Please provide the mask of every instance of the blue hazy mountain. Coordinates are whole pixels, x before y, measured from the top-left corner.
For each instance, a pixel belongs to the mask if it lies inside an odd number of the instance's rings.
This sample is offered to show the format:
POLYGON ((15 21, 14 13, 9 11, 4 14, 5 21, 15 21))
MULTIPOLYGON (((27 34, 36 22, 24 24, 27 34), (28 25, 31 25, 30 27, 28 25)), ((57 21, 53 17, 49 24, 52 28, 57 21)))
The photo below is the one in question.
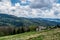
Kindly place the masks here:
POLYGON ((0 14, 0 26, 14 26, 14 27, 27 26, 33 25, 40 26, 54 26, 58 24, 60 24, 60 19, 51 19, 47 18, 49 19, 45 18, 30 18, 18 17, 12 15, 4 14, 0 14))
POLYGON ((44 18, 44 20, 52 21, 59 22, 60 24, 60 19, 54 18, 44 18))

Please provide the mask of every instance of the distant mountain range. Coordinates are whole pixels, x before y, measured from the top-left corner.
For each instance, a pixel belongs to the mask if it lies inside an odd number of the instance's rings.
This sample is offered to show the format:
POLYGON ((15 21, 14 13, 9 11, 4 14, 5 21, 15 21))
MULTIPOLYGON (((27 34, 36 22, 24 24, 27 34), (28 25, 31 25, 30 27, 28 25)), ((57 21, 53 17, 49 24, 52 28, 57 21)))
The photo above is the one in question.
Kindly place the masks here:
POLYGON ((56 19, 46 18, 30 18, 18 17, 12 15, 4 14, 0 14, 0 26, 14 26, 14 27, 27 26, 33 25, 40 26, 54 26, 58 24, 59 26, 60 22, 60 19, 56 19))
POLYGON ((45 20, 53 21, 58 22, 60 23, 60 19, 52 18, 45 18, 45 20))

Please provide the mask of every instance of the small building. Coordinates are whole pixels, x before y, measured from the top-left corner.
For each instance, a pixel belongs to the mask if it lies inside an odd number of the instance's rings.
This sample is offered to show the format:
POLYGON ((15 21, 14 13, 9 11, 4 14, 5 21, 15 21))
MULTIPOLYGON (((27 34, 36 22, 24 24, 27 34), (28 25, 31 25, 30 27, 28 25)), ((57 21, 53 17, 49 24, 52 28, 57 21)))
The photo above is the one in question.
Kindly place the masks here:
POLYGON ((36 32, 37 31, 45 30, 47 28, 43 26, 39 26, 36 28, 36 32))

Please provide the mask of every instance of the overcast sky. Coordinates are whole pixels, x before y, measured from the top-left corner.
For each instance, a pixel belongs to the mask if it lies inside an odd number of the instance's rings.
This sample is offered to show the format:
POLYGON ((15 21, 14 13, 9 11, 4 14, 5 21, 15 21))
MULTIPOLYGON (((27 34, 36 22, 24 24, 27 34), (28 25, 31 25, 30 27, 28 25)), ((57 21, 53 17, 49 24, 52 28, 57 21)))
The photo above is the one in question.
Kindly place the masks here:
POLYGON ((20 17, 24 17, 33 18, 60 18, 60 0, 0 0, 0 13, 6 14, 13 15, 20 17))

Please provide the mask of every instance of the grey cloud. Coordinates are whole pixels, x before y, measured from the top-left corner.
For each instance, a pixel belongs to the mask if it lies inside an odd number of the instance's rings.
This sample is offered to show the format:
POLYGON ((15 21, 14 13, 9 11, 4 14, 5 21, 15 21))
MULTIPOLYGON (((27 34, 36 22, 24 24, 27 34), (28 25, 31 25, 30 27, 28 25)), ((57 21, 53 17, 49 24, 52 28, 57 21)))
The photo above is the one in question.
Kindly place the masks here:
POLYGON ((53 3, 57 1, 58 0, 34 0, 33 4, 32 2, 30 6, 32 8, 51 8, 53 3))
POLYGON ((56 11, 54 13, 55 16, 58 16, 60 13, 60 12, 56 11))

